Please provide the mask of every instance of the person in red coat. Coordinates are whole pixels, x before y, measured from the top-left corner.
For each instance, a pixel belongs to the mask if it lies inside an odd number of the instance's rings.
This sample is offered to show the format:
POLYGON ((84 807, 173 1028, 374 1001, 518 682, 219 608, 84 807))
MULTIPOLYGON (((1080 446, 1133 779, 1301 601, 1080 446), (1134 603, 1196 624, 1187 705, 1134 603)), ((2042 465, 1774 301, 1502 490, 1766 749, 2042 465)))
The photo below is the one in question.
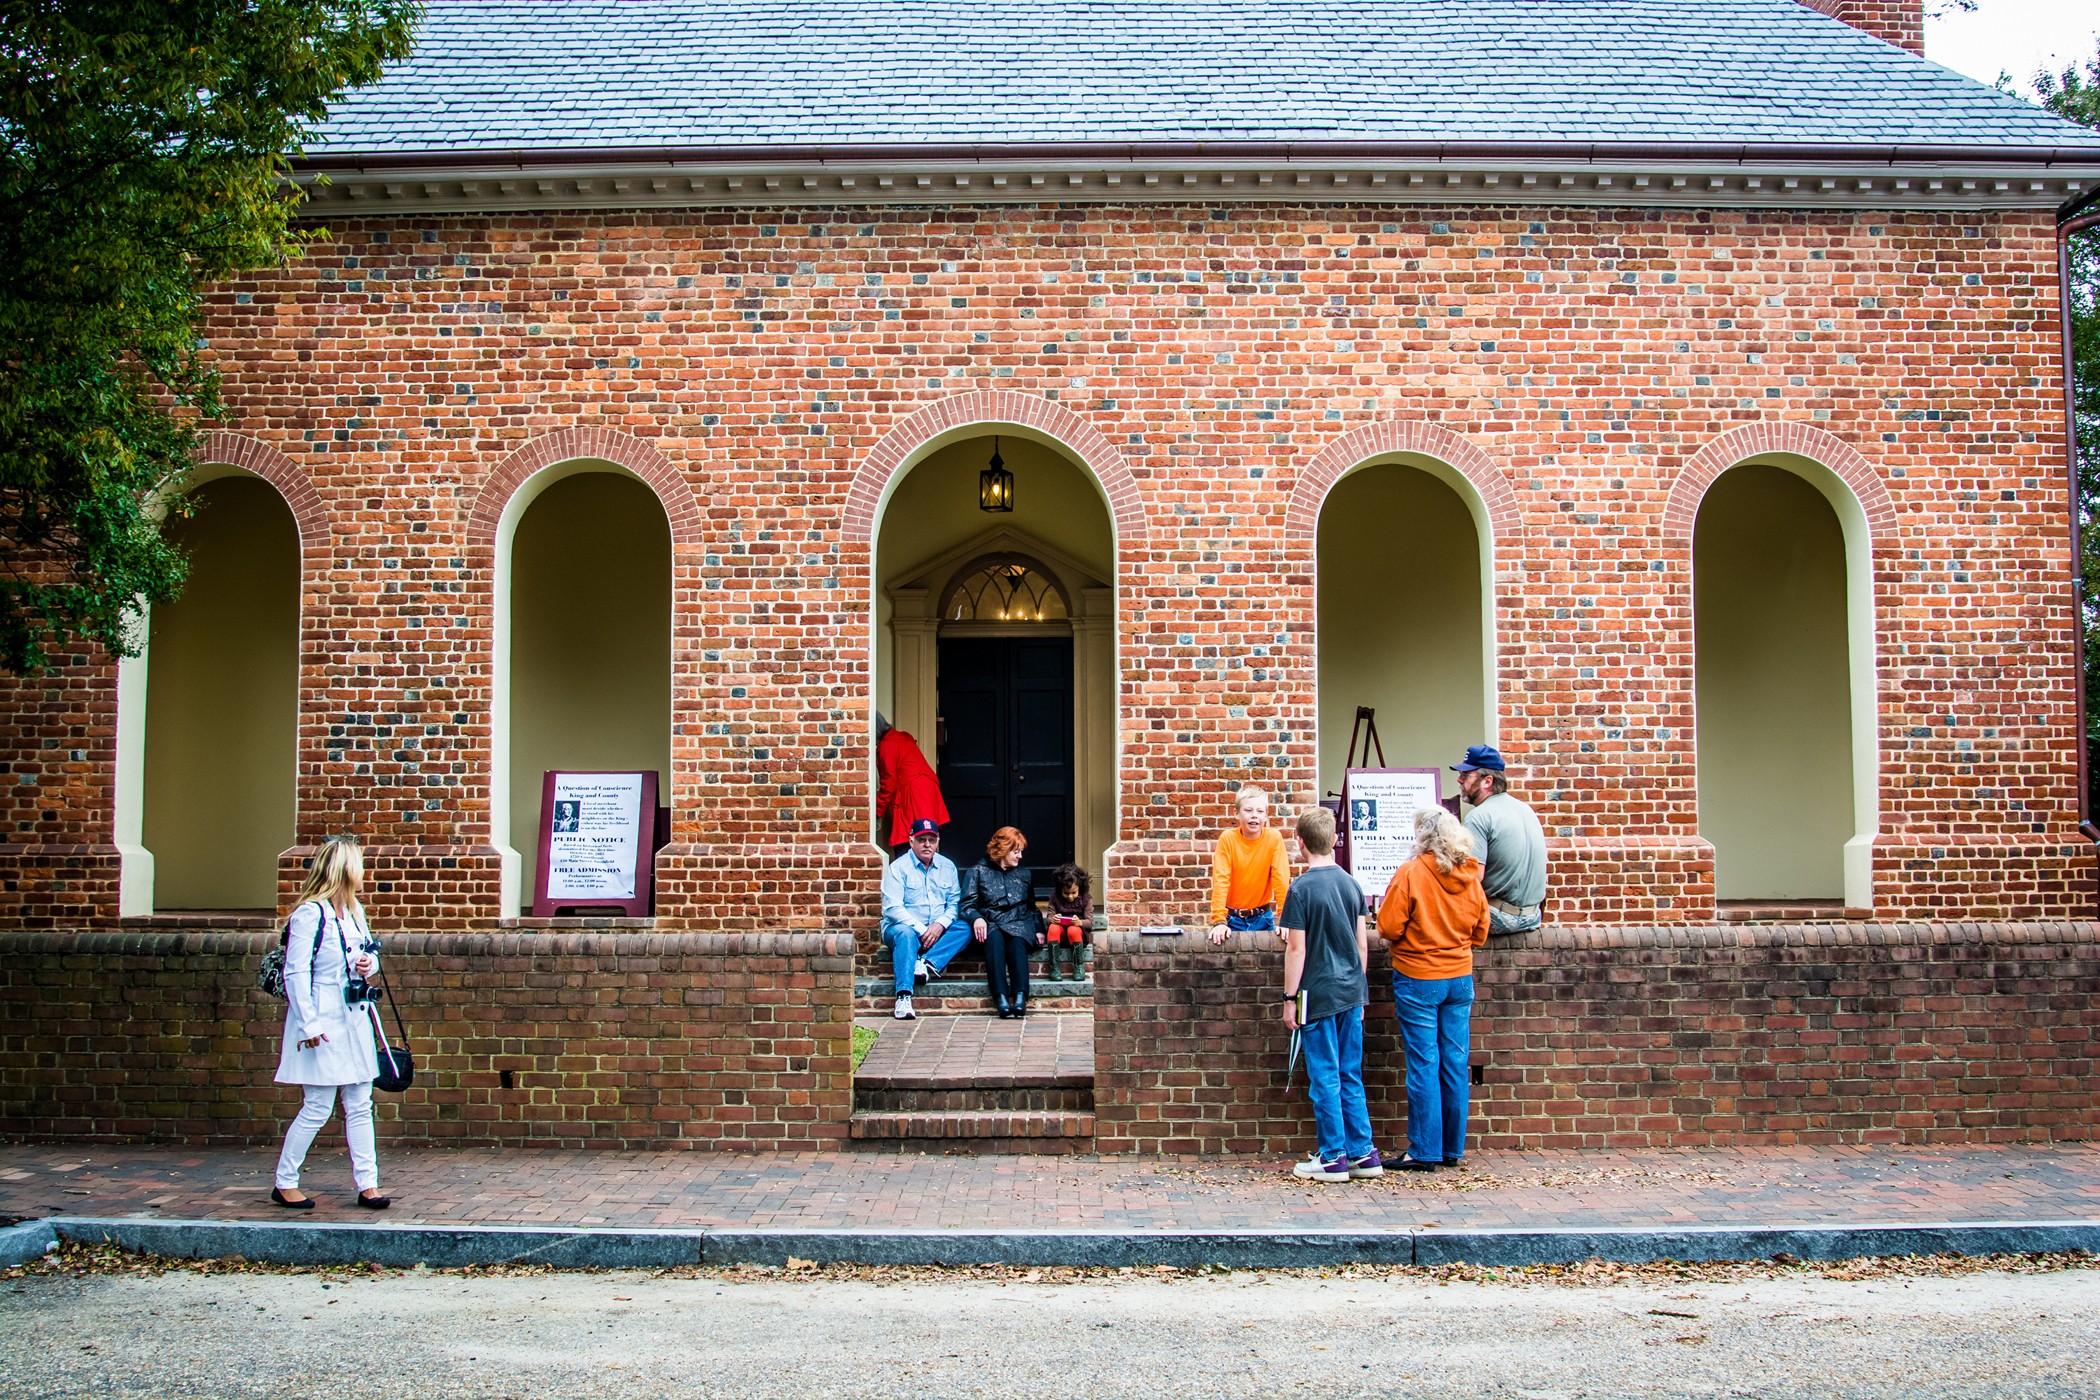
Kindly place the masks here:
POLYGON ((878 712, 876 757, 878 772, 877 812, 879 821, 887 826, 889 845, 893 850, 908 844, 913 821, 924 817, 944 826, 951 820, 936 775, 911 734, 894 727, 878 712))

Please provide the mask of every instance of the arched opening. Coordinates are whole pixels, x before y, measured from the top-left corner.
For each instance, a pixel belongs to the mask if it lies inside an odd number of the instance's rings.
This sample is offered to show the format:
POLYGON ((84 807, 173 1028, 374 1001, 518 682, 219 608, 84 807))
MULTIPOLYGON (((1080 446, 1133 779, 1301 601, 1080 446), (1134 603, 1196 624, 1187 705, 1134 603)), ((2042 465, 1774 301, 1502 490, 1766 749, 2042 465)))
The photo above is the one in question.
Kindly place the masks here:
POLYGON ((632 770, 659 773, 661 801, 671 801, 671 534, 665 510, 648 483, 609 462, 574 461, 547 468, 521 487, 506 508, 497 536, 495 712, 491 791, 493 842, 505 859, 503 913, 514 917, 525 900, 539 843, 543 775, 549 771, 632 770))
MULTIPOLYGON (((138 713, 137 677, 144 676, 136 841, 150 856, 146 902, 151 911, 275 911, 279 857, 295 843, 299 639, 300 541, 292 512, 273 485, 235 469, 206 467, 191 494, 195 513, 168 522, 167 534, 190 557, 189 575, 181 597, 150 612, 147 652, 120 683, 120 709, 138 713)), ((118 842, 127 846, 127 814, 120 794, 118 842)), ((124 912, 144 912, 133 893, 124 912)))
POLYGON ((1713 482, 1698 505, 1693 543, 1699 831, 1715 848, 1717 901, 1830 902, 1870 908, 1874 791, 1872 607, 1864 517, 1853 495, 1834 474, 1809 460, 1775 457, 1731 468, 1713 482))
POLYGON ((1116 838, 1114 525, 1093 474, 1047 436, 1010 425, 975 425, 929 444, 894 477, 876 531, 874 708, 915 738, 940 777, 952 817, 942 848, 962 867, 977 859, 991 830, 1011 823, 1029 835, 1029 866, 1042 870, 1073 858, 1100 876, 1104 853, 1116 838), (1002 514, 980 510, 979 476, 992 455, 995 447, 1015 479, 1014 509, 1002 514))
POLYGON ((1355 712, 1359 706, 1374 706, 1386 766, 1447 768, 1470 745, 1495 741, 1492 616, 1492 545, 1484 506, 1468 481, 1444 463, 1412 455, 1364 465, 1340 479, 1321 505, 1317 537, 1319 780, 1322 794, 1340 792, 1355 712))

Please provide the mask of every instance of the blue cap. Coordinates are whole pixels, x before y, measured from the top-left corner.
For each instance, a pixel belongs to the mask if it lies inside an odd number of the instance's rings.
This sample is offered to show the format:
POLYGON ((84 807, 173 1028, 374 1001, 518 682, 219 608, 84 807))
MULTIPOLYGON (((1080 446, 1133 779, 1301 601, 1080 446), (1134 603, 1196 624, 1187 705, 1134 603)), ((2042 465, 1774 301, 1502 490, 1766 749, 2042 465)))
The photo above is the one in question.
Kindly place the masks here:
POLYGON ((1451 771, 1462 773, 1474 771, 1487 771, 1501 773, 1506 771, 1504 760, 1497 749, 1488 745, 1470 746, 1462 763, 1452 766, 1451 771))
POLYGON ((923 834, 939 834, 939 824, 931 818, 921 817, 912 822, 910 828, 910 835, 915 838, 923 834))

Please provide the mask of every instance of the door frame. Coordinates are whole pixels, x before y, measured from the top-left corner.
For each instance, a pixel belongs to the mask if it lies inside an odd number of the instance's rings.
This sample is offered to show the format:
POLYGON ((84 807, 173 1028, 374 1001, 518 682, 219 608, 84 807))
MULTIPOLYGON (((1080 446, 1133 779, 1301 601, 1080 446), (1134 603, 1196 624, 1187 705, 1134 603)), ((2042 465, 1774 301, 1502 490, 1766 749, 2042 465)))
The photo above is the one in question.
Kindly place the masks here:
POLYGON ((1106 851, 1116 840, 1116 686, 1114 590, 1083 564, 1024 531, 1002 526, 984 533, 928 562, 886 589, 891 608, 893 723, 916 737, 929 763, 938 766, 938 643, 941 636, 1064 635, 1072 636, 1074 842, 1077 860, 1093 874, 1099 891, 1106 851), (1069 620, 1031 624, 999 623, 943 623, 937 613, 953 582, 989 556, 1016 555, 1046 570, 1065 597, 1069 620))

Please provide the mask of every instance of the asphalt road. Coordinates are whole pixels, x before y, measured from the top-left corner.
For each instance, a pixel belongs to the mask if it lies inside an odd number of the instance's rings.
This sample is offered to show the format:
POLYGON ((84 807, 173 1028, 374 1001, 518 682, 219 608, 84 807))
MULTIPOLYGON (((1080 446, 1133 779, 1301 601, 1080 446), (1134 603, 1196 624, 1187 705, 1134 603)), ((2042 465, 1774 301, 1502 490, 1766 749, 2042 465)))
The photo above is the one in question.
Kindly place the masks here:
POLYGON ((2100 1270, 2035 1275, 1897 1278, 1858 1283, 1802 1278, 1588 1288, 1249 1275, 1170 1281, 1115 1277, 1062 1285, 953 1280, 890 1282, 564 1274, 474 1279, 442 1275, 336 1280, 319 1275, 26 1278, 0 1285, 0 1397, 235 1396, 365 1397, 946 1396, 1477 1395, 1531 1397, 1611 1395, 2093 1395, 2100 1383, 2100 1270))

